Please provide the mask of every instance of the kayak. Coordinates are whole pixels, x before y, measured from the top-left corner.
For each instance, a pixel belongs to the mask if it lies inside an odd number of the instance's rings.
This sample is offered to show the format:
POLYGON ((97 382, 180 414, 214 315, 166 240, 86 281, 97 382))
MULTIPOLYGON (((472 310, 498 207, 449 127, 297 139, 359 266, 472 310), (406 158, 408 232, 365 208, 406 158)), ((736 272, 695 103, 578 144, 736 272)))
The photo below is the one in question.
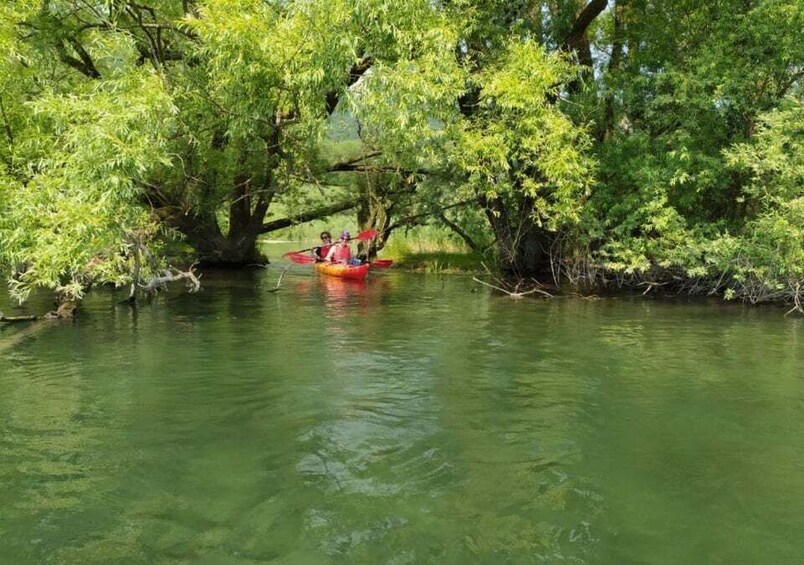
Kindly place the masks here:
POLYGON ((320 273, 341 278, 356 280, 364 280, 369 272, 370 264, 366 263, 359 265, 334 264, 322 262, 319 262, 314 265, 315 270, 320 273))

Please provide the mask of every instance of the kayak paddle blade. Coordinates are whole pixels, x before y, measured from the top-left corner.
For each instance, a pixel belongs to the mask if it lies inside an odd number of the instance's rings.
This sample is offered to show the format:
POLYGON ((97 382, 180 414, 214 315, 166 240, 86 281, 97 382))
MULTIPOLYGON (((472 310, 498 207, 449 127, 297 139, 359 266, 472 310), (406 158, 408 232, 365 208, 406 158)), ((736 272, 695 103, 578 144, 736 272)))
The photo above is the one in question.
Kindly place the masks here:
POLYGON ((317 262, 314 258, 304 254, 300 252, 289 252, 282 255, 292 262, 298 264, 311 264, 317 262))

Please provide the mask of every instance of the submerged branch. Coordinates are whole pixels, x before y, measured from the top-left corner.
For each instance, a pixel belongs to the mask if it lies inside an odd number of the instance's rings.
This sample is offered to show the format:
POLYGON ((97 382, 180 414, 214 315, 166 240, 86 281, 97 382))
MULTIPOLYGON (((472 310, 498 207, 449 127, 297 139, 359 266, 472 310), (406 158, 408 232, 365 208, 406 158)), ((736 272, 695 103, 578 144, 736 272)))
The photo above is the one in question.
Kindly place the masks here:
POLYGON ((267 290, 270 293, 274 293, 280 290, 280 288, 284 275, 292 268, 293 264, 291 263, 284 267, 283 267, 278 278, 275 288, 267 290))
POLYGON ((520 291, 524 284, 526 284, 524 280, 520 278, 514 285, 494 275, 492 271, 485 263, 481 262, 488 276, 495 281, 496 285, 474 277, 473 280, 478 283, 501 292, 513 299, 520 299, 529 294, 538 293, 547 298, 555 298, 555 296, 541 288, 541 284, 535 279, 530 279, 536 286, 527 290, 520 291))
POLYGON ((791 309, 786 312, 785 316, 789 315, 795 312, 801 315, 804 315, 804 309, 802 308, 801 295, 801 291, 800 284, 798 283, 794 285, 794 290, 793 299, 794 305, 791 309))
POLYGON ((195 270, 196 262, 186 271, 181 271, 173 267, 171 267, 163 272, 163 275, 154 277, 145 284, 140 284, 140 288, 149 293, 153 293, 162 288, 166 287, 168 283, 183 280, 187 281, 187 285, 189 292, 194 293, 199 291, 201 287, 200 282, 200 275, 195 275, 195 270))
POLYGON ((501 292, 513 299, 520 299, 529 294, 538 293, 548 298, 554 298, 553 295, 539 288, 530 289, 526 291, 510 290, 497 286, 477 278, 473 276, 473 280, 478 283, 501 292))
POLYGON ((39 319, 39 317, 34 315, 30 316, 6 316, 0 311, 0 322, 11 323, 21 322, 34 321, 39 319))

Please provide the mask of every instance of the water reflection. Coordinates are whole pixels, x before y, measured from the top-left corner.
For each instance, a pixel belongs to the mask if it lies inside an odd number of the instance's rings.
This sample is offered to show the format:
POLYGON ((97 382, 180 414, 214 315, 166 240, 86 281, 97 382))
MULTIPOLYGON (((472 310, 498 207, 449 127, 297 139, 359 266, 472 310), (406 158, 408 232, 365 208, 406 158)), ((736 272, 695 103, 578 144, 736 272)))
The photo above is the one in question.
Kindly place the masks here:
POLYGON ((95 293, 75 323, 27 338, 0 360, 0 557, 8 563, 464 563, 591 563, 794 562, 801 550, 797 533, 803 527, 804 441, 800 436, 804 390, 800 326, 776 317, 699 307, 671 307, 641 303, 513 301, 487 293, 470 293, 471 281, 388 275, 358 283, 300 273, 287 276, 279 293, 269 293, 276 279, 207 280, 202 295, 167 294, 133 311, 95 293))

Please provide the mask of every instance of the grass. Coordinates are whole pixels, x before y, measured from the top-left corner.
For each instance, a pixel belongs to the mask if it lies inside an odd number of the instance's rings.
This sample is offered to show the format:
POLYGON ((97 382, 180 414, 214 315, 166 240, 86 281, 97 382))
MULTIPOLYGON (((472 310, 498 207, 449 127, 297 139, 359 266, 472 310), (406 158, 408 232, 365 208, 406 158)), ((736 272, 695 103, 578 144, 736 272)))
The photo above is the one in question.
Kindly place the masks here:
POLYGON ((479 270, 482 258, 479 254, 471 252, 462 242, 456 240, 452 234, 444 229, 431 226, 421 226, 406 231, 393 234, 388 243, 381 253, 382 257, 395 259, 397 267, 406 270, 437 274, 473 272, 479 270))
POLYGON ((448 274, 474 272, 479 271, 482 257, 477 254, 469 252, 448 252, 427 252, 411 253, 403 256, 396 260, 396 264, 400 269, 422 272, 430 274, 448 274))

